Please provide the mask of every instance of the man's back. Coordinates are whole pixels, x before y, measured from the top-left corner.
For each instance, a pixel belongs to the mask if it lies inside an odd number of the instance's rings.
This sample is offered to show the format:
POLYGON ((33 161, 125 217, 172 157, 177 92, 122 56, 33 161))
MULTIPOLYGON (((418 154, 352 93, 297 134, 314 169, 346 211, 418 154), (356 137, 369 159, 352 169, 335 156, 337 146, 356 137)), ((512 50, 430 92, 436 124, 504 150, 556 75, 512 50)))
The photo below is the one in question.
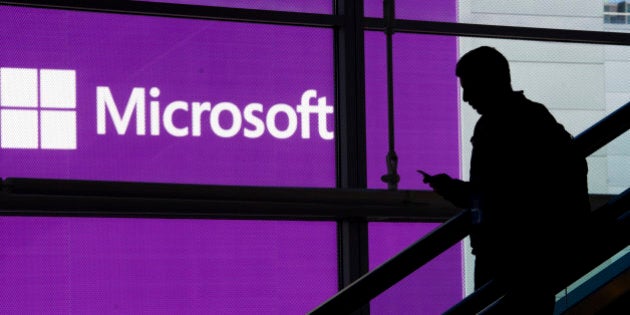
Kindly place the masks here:
POLYGON ((477 123, 472 141, 473 147, 470 176, 471 184, 480 201, 486 226, 504 235, 513 235, 515 241, 526 242, 522 237, 532 234, 532 228, 563 229, 561 222, 587 214, 590 209, 586 179, 587 168, 585 158, 578 156, 574 149, 571 135, 560 125, 543 105, 531 101, 516 91, 509 103, 493 112, 484 114, 477 123))

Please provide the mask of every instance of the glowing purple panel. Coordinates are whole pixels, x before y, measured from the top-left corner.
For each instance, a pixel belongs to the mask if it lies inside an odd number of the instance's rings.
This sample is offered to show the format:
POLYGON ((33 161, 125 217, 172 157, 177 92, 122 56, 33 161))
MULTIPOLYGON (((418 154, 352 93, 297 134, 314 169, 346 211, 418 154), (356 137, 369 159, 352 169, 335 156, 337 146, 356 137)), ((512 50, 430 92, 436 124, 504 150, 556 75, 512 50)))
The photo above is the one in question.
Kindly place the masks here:
MULTIPOLYGON (((395 16, 399 19, 435 21, 448 22, 457 22, 457 1, 451 0, 447 1, 443 0, 424 0, 420 1, 414 0, 395 0, 395 16)), ((383 18, 383 0, 365 0, 364 5, 364 15, 367 17, 372 17, 383 18)))
MULTIPOLYGON (((443 172, 459 178, 459 136, 458 85, 454 70, 457 59, 456 37, 409 34, 394 34, 393 49, 395 129, 395 148, 399 159, 398 172, 401 176, 399 189, 431 189, 425 185, 416 170, 421 169, 429 173, 443 172)), ((386 188, 380 177, 387 173, 385 158, 388 152, 387 84, 386 47, 384 34, 375 32, 365 32, 366 79, 366 100, 368 187, 373 188, 386 188)))
POLYGON ((1 217, 0 222, 0 262, 2 285, 0 289, 0 308, 4 314, 287 314, 304 314, 337 292, 337 277, 336 223, 330 222, 247 221, 80 218, 41 218, 1 217))
MULTIPOLYGON (((454 70, 457 58, 456 37, 410 34, 394 34, 393 49, 395 129, 395 149, 399 158, 398 171, 401 177, 399 184, 399 189, 431 189, 421 182, 421 177, 415 170, 422 169, 430 173, 444 172, 456 177, 460 176, 458 88, 454 70)), ((373 300, 369 306, 373 314, 441 314, 463 297, 462 257, 461 246, 455 246, 438 257, 373 300)), ((381 176, 387 173, 385 158, 388 152, 387 88, 387 62, 385 36, 379 32, 365 32, 366 79, 366 100, 368 188, 387 188, 386 183, 381 182, 381 176)), ((373 269, 434 229, 439 224, 421 223, 369 223, 369 267, 373 269)))
POLYGON ((333 34, 331 29, 240 23, 0 6, 1 43, 0 60, 0 177, 58 178, 207 184, 330 187, 335 186, 335 155, 333 115, 334 87, 333 34))
MULTIPOLYGON (((463 281, 462 252, 461 245, 456 245, 422 267, 371 301, 370 310, 372 314, 416 314, 437 315, 443 313, 463 298, 463 281)), ((377 267, 423 237, 439 225, 431 223, 369 223, 369 258, 370 270, 377 267)))
POLYGON ((237 8, 271 10, 310 13, 332 14, 333 4, 331 0, 293 0, 289 1, 285 0, 268 0, 262 1, 240 0, 144 0, 142 1, 155 2, 159 2, 179 4, 186 4, 212 6, 237 8))

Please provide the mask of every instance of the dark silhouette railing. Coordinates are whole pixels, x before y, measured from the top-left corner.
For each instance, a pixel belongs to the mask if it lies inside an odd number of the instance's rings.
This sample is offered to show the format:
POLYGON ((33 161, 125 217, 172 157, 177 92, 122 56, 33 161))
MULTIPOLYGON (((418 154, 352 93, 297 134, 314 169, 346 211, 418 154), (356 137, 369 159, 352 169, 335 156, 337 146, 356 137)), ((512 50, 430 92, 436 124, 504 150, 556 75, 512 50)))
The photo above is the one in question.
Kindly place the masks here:
MULTIPOLYGON (((341 290, 335 295, 308 313, 313 315, 330 314, 347 314, 356 310, 449 248, 469 235, 471 225, 469 212, 465 210, 395 256, 341 290)), ((589 255, 580 255, 584 259, 578 263, 557 282, 558 291, 620 250, 628 243, 629 233, 627 229, 619 229, 618 226, 627 226, 627 216, 623 216, 630 207, 630 198, 628 190, 590 214, 588 230, 585 251, 590 250, 589 255)), ((573 142, 584 157, 588 156, 618 137, 630 128, 630 101, 575 137, 573 142)), ((481 311, 502 296, 506 290, 492 281, 464 299, 445 313, 450 314, 469 314, 481 311)))
POLYGON ((630 101, 624 105, 596 123, 575 137, 575 144, 580 152, 582 152, 583 156, 589 156, 602 147, 618 137, 630 128, 630 101))

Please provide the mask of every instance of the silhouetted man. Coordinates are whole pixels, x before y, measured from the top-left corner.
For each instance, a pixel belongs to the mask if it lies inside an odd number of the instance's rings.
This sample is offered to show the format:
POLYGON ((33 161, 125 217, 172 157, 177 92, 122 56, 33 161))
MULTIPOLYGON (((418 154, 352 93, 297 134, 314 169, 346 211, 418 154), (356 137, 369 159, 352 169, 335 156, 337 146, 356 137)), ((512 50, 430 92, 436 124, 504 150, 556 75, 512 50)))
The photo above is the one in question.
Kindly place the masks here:
POLYGON ((553 314, 555 293, 550 281, 565 263, 575 223, 590 211, 587 184, 587 167, 585 158, 575 152, 571 135, 554 118, 543 105, 528 100, 523 93, 512 89, 508 62, 504 56, 492 47, 483 46, 468 52, 458 62, 456 72, 463 90, 463 99, 481 115, 474 129, 469 182, 454 179, 443 173, 425 179, 436 192, 459 207, 472 209, 473 219, 472 246, 475 257, 475 289, 492 279, 510 288, 501 305, 501 314, 553 314))

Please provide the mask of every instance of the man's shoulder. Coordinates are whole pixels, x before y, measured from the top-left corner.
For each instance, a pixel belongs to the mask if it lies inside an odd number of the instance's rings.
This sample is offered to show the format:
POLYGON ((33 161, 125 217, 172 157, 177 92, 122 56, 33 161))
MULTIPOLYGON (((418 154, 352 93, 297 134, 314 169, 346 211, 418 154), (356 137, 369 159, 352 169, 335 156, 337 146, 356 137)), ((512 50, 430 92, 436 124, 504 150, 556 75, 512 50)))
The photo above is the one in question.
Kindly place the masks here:
POLYGON ((534 112, 536 111, 545 112, 549 112, 547 106, 540 102, 529 99, 524 93, 523 91, 515 91, 513 98, 515 105, 519 107, 520 110, 529 110, 534 112))
POLYGON ((519 115, 523 118, 530 120, 535 120, 543 123, 545 122, 553 124, 557 123, 556 119, 545 104, 537 101, 534 101, 528 98, 522 93, 517 94, 515 98, 515 102, 514 106, 516 110, 515 114, 519 115))
POLYGON ((523 95, 519 102, 520 102, 518 113, 521 116, 520 121, 530 126, 535 126, 535 128, 526 128, 531 132, 538 134, 550 141, 557 141, 564 142, 571 139, 572 135, 567 130, 563 124, 559 122, 556 118, 550 111, 547 106, 539 102, 533 101, 523 95))

